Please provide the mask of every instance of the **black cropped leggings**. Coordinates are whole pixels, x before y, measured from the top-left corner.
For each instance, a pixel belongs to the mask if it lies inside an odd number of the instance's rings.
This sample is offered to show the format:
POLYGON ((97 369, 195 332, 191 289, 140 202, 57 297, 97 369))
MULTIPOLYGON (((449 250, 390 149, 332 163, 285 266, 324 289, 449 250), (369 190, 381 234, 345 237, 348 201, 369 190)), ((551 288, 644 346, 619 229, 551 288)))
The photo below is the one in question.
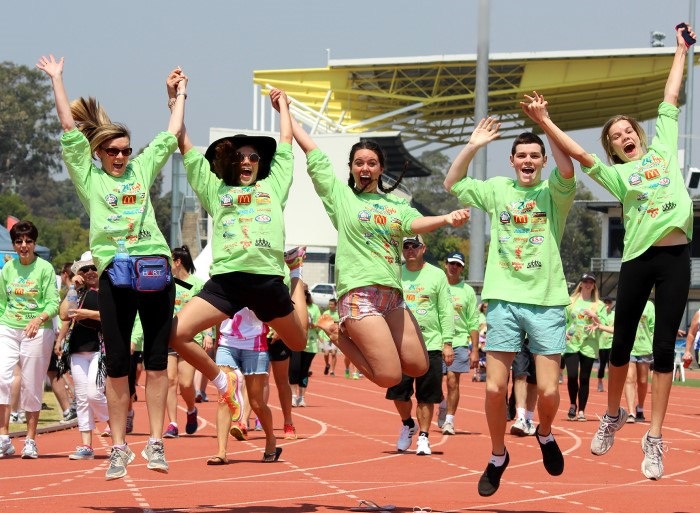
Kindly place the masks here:
POLYGON ((689 291, 690 277, 690 261, 688 244, 676 246, 656 246, 650 248, 637 258, 622 263, 618 287, 614 331, 610 360, 610 364, 618 367, 627 364, 634 344, 637 327, 647 300, 655 287, 655 325, 653 343, 654 371, 664 373, 672 372, 677 332, 685 309, 689 291))

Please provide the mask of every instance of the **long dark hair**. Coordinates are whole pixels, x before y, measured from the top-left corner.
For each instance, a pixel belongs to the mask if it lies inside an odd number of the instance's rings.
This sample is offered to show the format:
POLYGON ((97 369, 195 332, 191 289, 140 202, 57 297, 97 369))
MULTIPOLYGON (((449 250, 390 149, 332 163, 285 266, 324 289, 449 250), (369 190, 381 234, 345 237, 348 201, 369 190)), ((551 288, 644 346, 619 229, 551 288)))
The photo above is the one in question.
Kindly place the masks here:
POLYGON ((187 245, 182 245, 181 247, 173 248, 171 251, 173 260, 180 260, 184 268, 191 274, 196 271, 190 251, 187 245))
MULTIPOLYGON (((381 167, 385 169, 385 156, 383 151, 377 143, 371 140, 364 140, 355 144, 351 147, 348 164, 351 169, 355 153, 361 149, 365 149, 374 152, 376 155, 381 167)), ((408 162, 405 162, 403 171, 392 187, 387 187, 383 184, 382 175, 379 176, 378 181, 378 189, 384 193, 387 194, 396 189, 400 184, 408 168, 408 162)), ((351 171, 349 174, 348 183, 349 187, 357 194, 362 193, 369 183, 359 190, 351 171)))

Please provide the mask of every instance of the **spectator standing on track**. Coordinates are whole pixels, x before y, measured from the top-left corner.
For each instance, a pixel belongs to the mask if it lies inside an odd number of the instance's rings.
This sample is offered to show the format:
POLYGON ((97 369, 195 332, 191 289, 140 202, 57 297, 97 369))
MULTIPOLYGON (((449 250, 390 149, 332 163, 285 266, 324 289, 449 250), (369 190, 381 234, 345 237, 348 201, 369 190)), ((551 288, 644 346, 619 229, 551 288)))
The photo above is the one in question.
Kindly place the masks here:
MULTIPOLYGON (((483 181, 466 176, 467 169, 479 149, 499 137, 500 124, 491 117, 480 121, 448 172, 443 186, 464 204, 480 208, 491 216, 491 241, 482 298, 489 303, 487 312, 488 330, 486 342, 487 359, 486 370, 487 375, 485 408, 492 445, 491 457, 478 485, 478 493, 483 496, 493 495, 500 485, 500 479, 510 460, 504 441, 506 426, 504 407, 512 361, 522 348, 525 333, 529 336, 531 350, 535 356, 538 390, 538 409, 539 425, 535 436, 541 449, 545 468, 550 475, 560 475, 564 468, 563 456, 554 438, 551 428, 559 406, 558 378, 561 355, 564 349, 565 323, 564 307, 570 302, 559 249, 567 215, 575 197, 576 182, 572 163, 555 144, 550 145, 557 165, 545 182, 540 175, 547 161, 543 141, 533 133, 525 132, 516 138, 511 149, 510 161, 517 178, 496 177, 483 181)), ((536 122, 546 115, 546 100, 537 96, 521 104, 524 112, 536 122)))
MULTIPOLYGON (((612 343, 612 333, 602 332, 599 339, 599 364, 597 376, 598 378, 597 392, 605 392, 603 381, 605 377, 605 370, 608 365, 612 343)), ((605 317, 607 326, 613 326, 615 313, 614 308, 614 299, 608 296, 602 299, 606 307, 605 317)))
POLYGON ((560 129, 547 117, 539 123, 550 139, 554 138, 566 153, 581 163, 582 170, 606 189, 623 204, 625 230, 624 249, 618 282, 615 327, 610 359, 607 409, 591 442, 591 453, 601 456, 607 453, 613 445, 615 434, 626 423, 627 413, 620 405, 637 328, 648 297, 654 288, 656 304, 656 325, 653 344, 654 366, 653 395, 650 428, 641 441, 644 454, 641 473, 649 479, 656 480, 664 476, 663 457, 667 449, 662 438, 662 429, 672 385, 676 338, 687 304, 690 279, 690 256, 689 243, 693 230, 693 208, 678 159, 679 113, 678 107, 689 45, 685 42, 684 35, 695 41, 695 33, 686 23, 676 27, 676 49, 658 111, 655 136, 648 147, 645 131, 637 121, 625 115, 614 116, 604 125, 601 140, 610 165, 584 149, 560 129))
POLYGON ((309 318, 307 340, 307 344, 303 351, 294 351, 291 356, 289 370, 289 382, 292 387, 292 406, 297 407, 305 407, 306 403, 305 396, 309 381, 310 368, 313 360, 317 353, 319 340, 318 333, 321 330, 315 326, 321 316, 320 310, 316 304, 315 305, 307 288, 305 294, 309 318))
MULTIPOLYGON (((323 353, 325 366, 324 371, 325 375, 335 376, 335 370, 337 362, 337 356, 338 350, 335 344, 330 339, 328 335, 323 330, 319 330, 319 338, 323 353)), ((328 303, 328 308, 323 311, 322 315, 328 315, 337 323, 339 322, 339 318, 337 308, 337 298, 331 298, 328 303)))
POLYGON ((0 274, 0 457, 16 454, 9 435, 10 401, 11 389, 14 378, 15 367, 19 364, 21 385, 20 406, 26 415, 27 432, 21 458, 37 459, 38 452, 35 440, 42 403, 44 381, 54 343, 55 334, 51 320, 58 312, 59 298, 53 266, 34 252, 39 231, 31 221, 21 221, 11 226, 10 235, 17 258, 5 263, 0 274))
POLYGON ((416 378, 404 375, 400 383, 389 388, 386 393, 386 398, 393 401, 402 421, 402 425, 396 449, 401 452, 409 449, 415 432, 419 433, 416 451, 416 455, 431 455, 431 450, 428 437, 435 405, 443 401, 442 380, 443 364, 450 366, 454 361, 453 341, 454 335, 454 310, 449 284, 445 273, 438 268, 425 262, 424 257, 426 247, 421 236, 417 235, 403 239, 403 256, 405 263, 402 267, 402 280, 404 300, 414 316, 423 336, 428 354, 429 365, 426 373, 416 378), (417 426, 411 415, 414 386, 416 398, 416 412, 417 426))
POLYGON ((95 419, 101 422, 109 421, 108 405, 105 393, 105 377, 102 330, 98 305, 99 276, 90 251, 86 251, 72 266, 72 281, 78 292, 77 308, 72 307, 66 298, 61 302, 59 312, 62 322, 69 327, 64 334, 56 339, 54 352, 60 357, 64 349, 68 351, 75 392, 78 427, 82 444, 76 447, 76 451, 68 456, 72 460, 94 460, 94 451, 92 445, 92 436, 96 426, 95 419))
POLYGON ((595 330, 596 325, 605 322, 606 310, 604 303, 600 300, 595 276, 591 273, 584 273, 571 295, 571 303, 566 308, 567 332, 566 336, 567 341, 563 359, 567 373, 567 386, 570 402, 568 413, 568 420, 586 421, 585 411, 589 395, 590 377, 592 373, 593 365, 598 355, 598 348, 600 333, 595 330))
POLYGON ((445 266, 445 271, 448 282, 454 310, 453 314, 454 334, 452 341, 454 360, 449 366, 443 361, 443 374, 446 378, 447 394, 438 408, 438 427, 442 429, 443 434, 455 435, 454 423, 460 397, 460 378, 462 374, 468 374, 472 368, 478 368, 479 362, 479 347, 478 314, 476 295, 472 287, 463 281, 462 274, 465 267, 465 256, 459 252, 452 252, 446 257, 445 266))

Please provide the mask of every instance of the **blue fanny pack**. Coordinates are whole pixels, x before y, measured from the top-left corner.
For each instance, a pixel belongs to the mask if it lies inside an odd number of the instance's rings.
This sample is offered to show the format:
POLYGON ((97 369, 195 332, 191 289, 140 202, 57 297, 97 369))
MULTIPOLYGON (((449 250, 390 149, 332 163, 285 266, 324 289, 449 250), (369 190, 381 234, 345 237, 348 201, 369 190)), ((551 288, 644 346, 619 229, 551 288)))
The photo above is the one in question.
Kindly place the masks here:
POLYGON ((167 258, 160 256, 130 256, 129 259, 115 259, 107 269, 108 276, 115 287, 122 288, 130 288, 137 291, 144 292, 158 292, 163 290, 171 283, 172 277, 171 269, 167 258))

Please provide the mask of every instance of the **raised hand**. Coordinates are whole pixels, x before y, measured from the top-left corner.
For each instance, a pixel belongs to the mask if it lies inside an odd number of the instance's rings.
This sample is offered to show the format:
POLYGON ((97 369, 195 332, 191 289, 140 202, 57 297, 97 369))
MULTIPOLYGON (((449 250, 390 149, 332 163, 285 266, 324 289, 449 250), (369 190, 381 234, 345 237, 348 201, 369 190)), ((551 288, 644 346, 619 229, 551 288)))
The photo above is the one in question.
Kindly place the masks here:
POLYGON ((457 210, 445 215, 445 219, 448 225, 455 227, 458 227, 466 223, 470 218, 470 210, 471 209, 467 208, 457 210))
POLYGON ((499 131, 501 123, 496 120, 496 118, 490 117, 481 120, 473 131, 468 143, 478 147, 481 147, 496 139, 501 135, 499 131))
POLYGON ((548 104, 543 95, 538 94, 536 91, 533 91, 533 96, 524 95, 527 101, 520 102, 523 112, 534 122, 539 125, 544 119, 549 117, 547 109, 548 104))
POLYGON ((47 75, 53 79, 61 76, 63 71, 64 61, 63 57, 57 62, 54 57, 51 53, 48 57, 42 56, 39 60, 36 65, 37 68, 45 72, 47 75))
POLYGON ((287 97, 286 92, 280 89, 272 89, 270 92, 270 97, 271 103, 274 109, 278 112, 280 112, 280 101, 285 102, 288 106, 292 101, 287 97))

